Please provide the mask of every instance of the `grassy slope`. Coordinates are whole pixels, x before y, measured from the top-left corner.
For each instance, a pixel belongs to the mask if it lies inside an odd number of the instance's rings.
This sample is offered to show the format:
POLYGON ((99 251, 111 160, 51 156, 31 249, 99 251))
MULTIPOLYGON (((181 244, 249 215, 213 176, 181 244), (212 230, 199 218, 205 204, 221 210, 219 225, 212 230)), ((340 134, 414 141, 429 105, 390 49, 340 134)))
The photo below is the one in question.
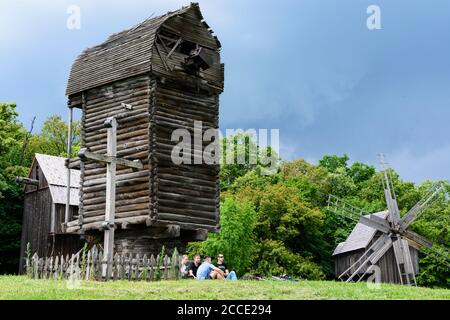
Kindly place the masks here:
POLYGON ((450 299, 450 290, 384 285, 379 289, 369 289, 365 283, 349 284, 337 282, 317 281, 293 282, 271 281, 246 281, 230 282, 208 281, 194 281, 140 282, 132 282, 124 281, 103 283, 99 282, 82 282, 79 289, 68 289, 66 281, 32 280, 22 276, 0 276, 0 299, 142 299, 292 299, 450 299))

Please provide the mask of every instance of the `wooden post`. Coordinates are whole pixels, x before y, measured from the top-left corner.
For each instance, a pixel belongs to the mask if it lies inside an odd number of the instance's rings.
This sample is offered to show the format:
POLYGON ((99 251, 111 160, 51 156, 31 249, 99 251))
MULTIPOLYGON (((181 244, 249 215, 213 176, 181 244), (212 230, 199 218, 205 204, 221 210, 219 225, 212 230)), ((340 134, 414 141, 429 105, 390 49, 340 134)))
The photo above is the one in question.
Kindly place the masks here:
POLYGON ((70 182, 71 184, 70 162, 72 146, 72 132, 73 112, 73 108, 69 106, 69 114, 68 135, 68 140, 67 155, 68 159, 67 174, 67 183, 66 204, 65 211, 64 228, 64 232, 67 227, 68 222, 69 218, 70 206, 70 182))
MULTIPOLYGON (((114 229, 115 209, 116 175, 116 161, 107 162, 106 183, 106 205, 105 210, 104 243, 103 268, 102 277, 108 280, 111 276, 114 241, 114 229)), ((117 121, 114 117, 106 119, 105 123, 105 127, 107 127, 107 156, 115 158, 117 154, 116 140, 117 132, 117 121)))
POLYGON ((101 225, 101 229, 104 230, 104 250, 101 261, 101 275, 103 279, 108 280, 112 274, 112 265, 114 253, 113 249, 114 247, 115 210, 116 176, 116 165, 123 166, 139 170, 143 170, 143 163, 139 160, 130 160, 121 158, 117 158, 117 122, 116 117, 110 117, 105 120, 104 125, 107 129, 107 154, 103 155, 92 152, 84 148, 79 151, 78 155, 81 161, 95 161, 107 164, 106 179, 105 214, 105 220, 101 225))

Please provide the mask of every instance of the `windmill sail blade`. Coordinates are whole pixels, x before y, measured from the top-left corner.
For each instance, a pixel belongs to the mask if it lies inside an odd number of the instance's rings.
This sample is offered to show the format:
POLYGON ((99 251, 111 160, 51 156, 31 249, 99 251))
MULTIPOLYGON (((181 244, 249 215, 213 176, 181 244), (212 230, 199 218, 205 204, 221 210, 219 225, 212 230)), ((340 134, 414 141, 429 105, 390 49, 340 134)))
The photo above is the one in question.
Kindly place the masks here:
POLYGON ((389 213, 389 217, 391 222, 396 223, 400 220, 400 216, 398 206, 397 199, 396 199, 393 185, 390 179, 389 180, 389 175, 387 170, 385 170, 383 174, 384 174, 384 178, 385 180, 383 183, 384 193, 389 213))
POLYGON ((407 231, 402 232, 402 236, 407 240, 410 241, 419 249, 422 247, 432 248, 433 244, 433 243, 420 235, 416 233, 409 230, 405 230, 407 231))
POLYGON ((392 245, 392 241, 390 235, 383 234, 372 244, 360 258, 338 277, 342 280, 346 275, 351 274, 346 281, 349 282, 355 279, 357 283, 363 278, 366 273, 367 268, 371 265, 376 264, 383 255, 389 250, 392 245))
POLYGON ((390 233, 390 228, 389 223, 385 220, 351 204, 333 195, 329 195, 328 204, 327 209, 332 212, 345 218, 355 221, 359 222, 374 229, 378 230, 384 233, 390 233))
POLYGON ((365 215, 369 215, 370 213, 347 202, 335 196, 330 194, 327 202, 328 204, 327 208, 329 211, 348 219, 355 221, 359 221, 360 217, 365 215))
POLYGON ((394 252, 398 273, 400 278, 401 284, 416 285, 416 281, 415 274, 408 242, 404 240, 399 236, 397 236, 397 240, 393 242, 393 246, 394 252))
POLYGON ((389 222, 385 220, 372 214, 369 217, 361 216, 359 222, 374 229, 378 230, 384 233, 389 233, 390 231, 390 227, 389 222))
POLYGON ((428 240, 414 232, 408 230, 402 233, 402 235, 404 239, 413 244, 413 246, 418 247, 416 248, 421 249, 421 247, 425 247, 435 254, 436 254, 446 259, 446 263, 450 266, 450 251, 446 248, 442 246, 434 244, 428 240))
POLYGON ((440 193, 445 190, 443 183, 438 185, 416 204, 400 221, 400 231, 406 230, 409 226, 413 222, 422 215, 425 210, 436 202, 440 193))
POLYGON ((400 219, 400 215, 397 200, 395 194, 394 185, 389 177, 389 173, 387 167, 386 168, 387 163, 385 161, 385 155, 380 153, 379 157, 380 163, 383 170, 383 186, 385 198, 389 213, 389 219, 393 224, 397 223, 400 219))

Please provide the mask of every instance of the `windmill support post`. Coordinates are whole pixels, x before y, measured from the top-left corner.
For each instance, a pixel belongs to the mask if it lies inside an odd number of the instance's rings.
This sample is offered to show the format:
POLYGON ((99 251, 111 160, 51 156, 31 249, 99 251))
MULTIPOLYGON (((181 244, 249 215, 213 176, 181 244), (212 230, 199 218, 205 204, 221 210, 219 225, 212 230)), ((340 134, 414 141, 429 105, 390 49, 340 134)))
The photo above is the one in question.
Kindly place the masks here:
POLYGON ((68 160, 67 171, 67 186, 66 203, 65 212, 64 225, 63 229, 65 230, 67 226, 69 218, 70 206, 70 186, 71 182, 70 163, 72 147, 72 134, 73 112, 73 107, 69 107, 69 113, 68 134, 67 156, 68 160))
POLYGON ((106 174, 106 192, 105 215, 105 220, 102 225, 102 229, 104 230, 104 250, 102 268, 102 278, 107 280, 111 277, 112 269, 111 269, 114 252, 115 211, 116 177, 116 166, 119 165, 139 170, 143 170, 143 164, 139 161, 133 161, 116 157, 117 155, 117 129, 118 125, 116 117, 109 117, 104 123, 104 125, 107 129, 107 154, 103 155, 91 152, 85 149, 80 149, 79 156, 82 161, 88 161, 89 160, 99 162, 106 163, 107 167, 106 174))

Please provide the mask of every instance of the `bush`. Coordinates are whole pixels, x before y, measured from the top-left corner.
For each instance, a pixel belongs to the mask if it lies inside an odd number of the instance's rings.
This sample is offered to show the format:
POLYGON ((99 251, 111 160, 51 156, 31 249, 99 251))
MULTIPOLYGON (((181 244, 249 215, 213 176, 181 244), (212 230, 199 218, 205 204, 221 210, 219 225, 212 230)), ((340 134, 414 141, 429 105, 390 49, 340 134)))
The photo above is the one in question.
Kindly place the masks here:
POLYGON ((251 203, 247 202, 238 203, 231 197, 225 200, 221 207, 221 232, 218 234, 210 234, 206 241, 199 243, 189 243, 188 250, 190 254, 194 254, 198 253, 202 255, 209 255, 213 257, 220 253, 224 254, 226 261, 230 268, 234 270, 239 274, 244 274, 247 270, 251 263, 253 254, 255 247, 255 241, 253 235, 253 231, 255 226, 256 214, 251 203))
POLYGON ((254 273, 260 275, 272 275, 279 276, 285 274, 296 277, 312 280, 324 279, 324 274, 319 266, 310 260, 293 253, 284 246, 283 242, 275 240, 265 240, 258 244, 255 254, 254 273))

